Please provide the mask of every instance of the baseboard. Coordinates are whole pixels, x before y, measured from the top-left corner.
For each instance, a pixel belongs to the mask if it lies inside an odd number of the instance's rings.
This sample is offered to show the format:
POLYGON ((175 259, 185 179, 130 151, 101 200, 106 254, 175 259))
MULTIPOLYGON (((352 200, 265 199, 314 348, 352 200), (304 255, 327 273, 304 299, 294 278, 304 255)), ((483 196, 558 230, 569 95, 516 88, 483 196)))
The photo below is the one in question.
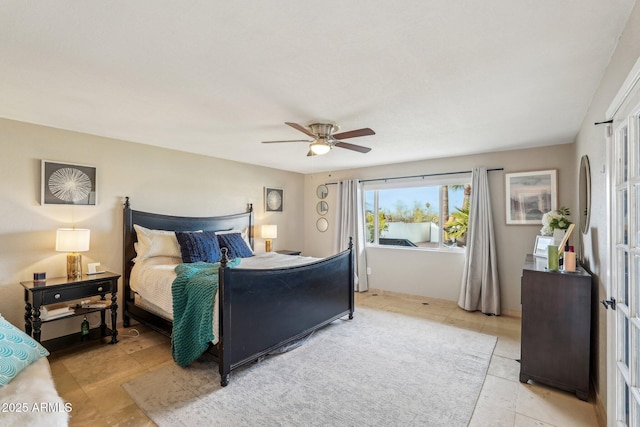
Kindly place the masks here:
MULTIPOLYGON (((374 288, 370 288, 367 292, 371 293, 375 293, 379 295, 393 296, 396 297, 412 299, 426 299, 439 301, 445 303, 451 303, 457 306, 457 302, 455 301, 446 300, 424 296, 402 293, 394 291, 383 290, 374 288)), ((522 312, 519 310, 502 310, 502 315, 506 316, 522 318, 522 312)))

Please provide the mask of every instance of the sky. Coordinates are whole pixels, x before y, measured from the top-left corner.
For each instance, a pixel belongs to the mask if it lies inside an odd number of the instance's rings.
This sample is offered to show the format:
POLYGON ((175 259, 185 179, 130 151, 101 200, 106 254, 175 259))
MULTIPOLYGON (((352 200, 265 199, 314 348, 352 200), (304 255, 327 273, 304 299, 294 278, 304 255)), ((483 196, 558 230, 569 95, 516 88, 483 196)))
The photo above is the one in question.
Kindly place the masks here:
MULTIPOLYGON (((434 186, 430 187, 386 189, 379 192, 379 207, 386 210, 394 210, 398 200, 402 200, 409 209, 413 207, 415 201, 419 201, 422 207, 426 202, 431 203, 435 210, 438 206, 439 194, 439 187, 434 186)), ((464 196, 463 189, 461 188, 457 190, 449 190, 450 195, 449 200, 450 211, 454 211, 456 207, 461 207, 464 196)), ((371 207, 373 199, 371 196, 367 201, 367 208, 371 207)))

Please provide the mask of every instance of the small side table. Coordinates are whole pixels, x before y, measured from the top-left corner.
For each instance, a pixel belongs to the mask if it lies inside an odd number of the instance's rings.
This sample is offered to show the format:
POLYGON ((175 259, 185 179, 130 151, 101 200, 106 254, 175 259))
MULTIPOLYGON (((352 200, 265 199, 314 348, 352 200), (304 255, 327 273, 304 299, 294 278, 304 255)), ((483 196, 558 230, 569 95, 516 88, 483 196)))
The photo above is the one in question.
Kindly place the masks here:
MULTIPOLYGON (((111 272, 105 272, 93 275, 84 275, 82 279, 52 278, 42 282, 34 281, 20 282, 24 288, 25 306, 25 330, 28 335, 32 335, 35 340, 40 342, 41 334, 41 324, 69 317, 84 315, 93 312, 100 311, 101 316, 100 333, 101 337, 111 336, 110 344, 118 343, 116 326, 117 318, 117 302, 118 280, 121 275, 111 272), (40 310, 41 306, 81 299, 98 296, 108 305, 103 308, 77 308, 73 314, 68 316, 55 318, 50 320, 42 320, 40 310), (111 312, 111 319, 112 327, 109 331, 106 325, 105 312, 108 308, 111 312), (111 294, 111 303, 107 304, 105 296, 107 293, 111 294)), ((60 347, 62 343, 68 342, 78 337, 77 333, 53 339, 41 344, 50 349, 60 347)), ((96 334, 92 333, 90 338, 94 338, 96 334)))
POLYGON ((287 255, 300 255, 301 253, 301 251, 297 250, 277 250, 276 253, 287 255))

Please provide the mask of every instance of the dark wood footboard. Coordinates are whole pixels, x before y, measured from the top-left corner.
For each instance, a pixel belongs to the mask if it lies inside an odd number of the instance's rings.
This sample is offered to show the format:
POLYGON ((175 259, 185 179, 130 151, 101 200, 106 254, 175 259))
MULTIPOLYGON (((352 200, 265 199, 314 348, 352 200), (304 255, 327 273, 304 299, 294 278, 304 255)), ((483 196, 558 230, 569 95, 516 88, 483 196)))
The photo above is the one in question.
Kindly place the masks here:
MULTIPOLYGON (((219 331, 218 344, 209 349, 218 359, 222 386, 229 384, 230 371, 255 360, 305 336, 335 320, 347 316, 352 319, 354 310, 354 265, 352 244, 349 249, 337 255, 304 265, 281 269, 253 269, 229 268, 224 263, 220 270, 219 283, 219 331)), ((246 213, 214 217, 186 217, 165 215, 132 210, 127 196, 124 206, 123 265, 124 298, 123 311, 125 327, 133 319, 169 336, 172 331, 172 322, 135 305, 134 293, 130 286, 131 271, 136 253, 134 247, 137 237, 133 225, 137 224, 148 228, 173 231, 247 229, 251 248, 253 245, 253 207, 249 205, 246 213)))
POLYGON ((219 370, 223 387, 228 383, 230 371, 303 337, 335 320, 347 316, 352 319, 354 310, 354 293, 353 256, 351 248, 341 253, 310 264, 282 269, 255 269, 225 268, 224 263, 220 270, 219 291, 220 313, 219 370))

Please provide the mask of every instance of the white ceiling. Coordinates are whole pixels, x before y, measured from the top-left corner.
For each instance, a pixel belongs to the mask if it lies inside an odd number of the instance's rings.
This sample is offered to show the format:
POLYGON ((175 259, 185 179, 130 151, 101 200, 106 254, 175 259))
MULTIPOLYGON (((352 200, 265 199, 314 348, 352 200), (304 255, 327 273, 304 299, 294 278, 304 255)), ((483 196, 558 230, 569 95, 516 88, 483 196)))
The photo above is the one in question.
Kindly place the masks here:
POLYGON ((571 142, 573 141, 636 0, 427 0, 405 1, 379 0, 171 1, 167 0, 51 1, 0 0, 0 117, 305 173, 571 142), (321 119, 339 123, 341 132, 369 126, 377 135, 346 140, 373 148, 367 155, 338 148, 323 156, 309 158, 307 143, 261 144, 262 140, 305 139, 305 135, 284 124, 288 121, 304 124, 321 119))

